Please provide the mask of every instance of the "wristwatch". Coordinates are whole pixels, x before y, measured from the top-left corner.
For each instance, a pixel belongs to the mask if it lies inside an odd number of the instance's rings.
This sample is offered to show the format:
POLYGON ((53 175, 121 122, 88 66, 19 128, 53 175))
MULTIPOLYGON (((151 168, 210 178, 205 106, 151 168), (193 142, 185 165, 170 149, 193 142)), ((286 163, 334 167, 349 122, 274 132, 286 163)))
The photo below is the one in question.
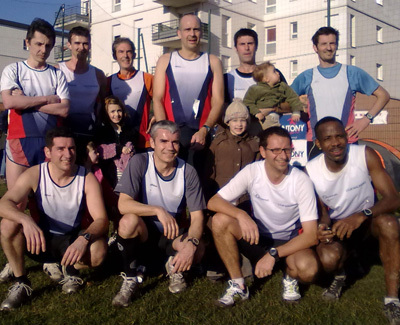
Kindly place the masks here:
POLYGON ((269 253, 273 258, 274 256, 275 261, 278 262, 280 258, 279 259, 279 255, 277 249, 274 247, 273 247, 269 249, 269 253))
POLYGON ((211 128, 207 125, 204 124, 202 127, 206 128, 208 134, 210 132, 211 128))
POLYGON ((192 238, 188 238, 188 242, 190 242, 195 246, 197 247, 199 244, 199 240, 197 238, 193 237, 192 238))
POLYGON ((373 213, 372 213, 371 209, 365 209, 363 211, 362 209, 362 213, 366 216, 369 217, 373 217, 373 213))
POLYGON ((81 236, 89 242, 91 241, 92 235, 93 234, 88 233, 84 233, 79 236, 81 236))
POLYGON ((369 113, 367 112, 364 116, 368 118, 372 124, 374 117, 375 116, 373 116, 369 113))

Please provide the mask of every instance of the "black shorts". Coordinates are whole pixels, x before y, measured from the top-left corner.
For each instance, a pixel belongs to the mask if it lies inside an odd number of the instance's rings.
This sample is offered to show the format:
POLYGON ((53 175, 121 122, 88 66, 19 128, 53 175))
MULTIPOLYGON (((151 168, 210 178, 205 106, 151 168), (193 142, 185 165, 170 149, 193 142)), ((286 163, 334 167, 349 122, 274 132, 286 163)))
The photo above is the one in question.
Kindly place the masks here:
MULTIPOLYGON (((360 247, 371 234, 371 230, 372 218, 367 218, 360 226, 360 227, 354 230, 351 235, 350 238, 346 238, 346 237, 341 240, 336 237, 334 237, 338 242, 342 244, 345 248, 349 250, 356 249, 360 248, 360 247)), ((333 224, 335 223, 335 220, 332 220, 333 224)), ((336 222, 339 221, 338 219, 336 222)))
POLYGON ((31 253, 27 251, 25 254, 33 260, 40 263, 59 263, 62 259, 63 256, 67 249, 76 239, 83 231, 82 230, 78 230, 71 233, 63 235, 57 235, 49 233, 45 233, 46 247, 46 252, 41 252, 37 255, 31 253))
POLYGON ((238 240, 238 247, 240 252, 249 259, 253 266, 265 255, 266 255, 270 248, 274 247, 278 247, 288 242, 290 240, 282 240, 274 239, 264 236, 260 236, 258 245, 252 245, 243 239, 238 240))
MULTIPOLYGON (((146 225, 148 233, 148 240, 143 244, 144 248, 145 254, 154 254, 154 252, 158 250, 159 252, 167 255, 168 256, 173 256, 176 254, 176 250, 174 250, 172 246, 174 239, 168 239, 164 234, 160 232, 156 225, 150 220, 143 219, 146 225)), ((179 231, 179 236, 186 232, 186 229, 181 228, 179 231)))

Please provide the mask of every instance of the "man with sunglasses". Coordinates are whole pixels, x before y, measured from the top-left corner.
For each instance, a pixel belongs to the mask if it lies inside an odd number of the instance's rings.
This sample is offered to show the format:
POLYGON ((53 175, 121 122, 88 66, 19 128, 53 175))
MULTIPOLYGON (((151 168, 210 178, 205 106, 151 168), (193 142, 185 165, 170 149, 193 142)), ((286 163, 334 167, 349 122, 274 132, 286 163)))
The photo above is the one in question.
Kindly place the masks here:
POLYGON ((317 243, 317 215, 316 202, 313 186, 307 175, 298 169, 289 165, 292 149, 292 141, 290 135, 285 129, 278 127, 273 127, 263 131, 260 135, 260 152, 264 160, 250 164, 243 169, 208 202, 208 209, 217 212, 212 219, 211 226, 216 247, 230 275, 229 287, 221 298, 216 303, 222 307, 234 305, 235 301, 248 299, 249 292, 240 269, 239 252, 243 253, 252 263, 255 269, 255 274, 259 279, 271 275, 276 263, 281 259, 285 261, 286 267, 283 280, 283 299, 287 301, 294 301, 301 298, 298 286, 298 280, 305 282, 312 282, 318 270, 315 253, 309 248, 317 243), (245 193, 249 193, 253 208, 252 216, 235 207, 235 201, 245 193))

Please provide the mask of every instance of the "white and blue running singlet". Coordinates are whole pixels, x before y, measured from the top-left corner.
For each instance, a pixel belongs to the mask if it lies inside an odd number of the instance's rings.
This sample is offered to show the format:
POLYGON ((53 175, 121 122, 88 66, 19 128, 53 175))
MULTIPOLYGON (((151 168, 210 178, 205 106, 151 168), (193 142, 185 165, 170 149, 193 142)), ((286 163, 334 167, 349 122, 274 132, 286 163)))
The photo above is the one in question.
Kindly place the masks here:
MULTIPOLYGON (((157 172, 154 161, 153 152, 148 152, 148 167, 145 174, 144 181, 142 184, 143 199, 143 203, 156 206, 162 206, 174 217, 182 211, 183 204, 185 200, 185 191, 186 187, 185 182, 185 173, 186 163, 181 159, 177 157, 177 166, 172 174, 166 178, 164 178, 157 172)), ((153 219, 156 225, 161 232, 164 229, 158 219, 153 219)))
POLYGON ((40 165, 39 183, 35 195, 37 202, 40 216, 39 225, 43 231, 58 235, 62 235, 70 233, 80 227, 82 216, 84 212, 85 198, 84 192, 86 169, 79 165, 77 171, 71 182, 65 186, 58 186, 52 179, 49 173, 48 163, 46 162, 40 165))

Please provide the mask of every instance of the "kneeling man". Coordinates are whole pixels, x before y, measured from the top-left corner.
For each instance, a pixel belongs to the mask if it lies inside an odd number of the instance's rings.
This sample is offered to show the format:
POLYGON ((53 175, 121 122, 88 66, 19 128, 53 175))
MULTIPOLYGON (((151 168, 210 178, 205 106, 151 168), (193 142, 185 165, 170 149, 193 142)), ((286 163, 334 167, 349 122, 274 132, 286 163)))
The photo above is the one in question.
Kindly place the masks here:
MULTIPOLYGON (((47 264, 57 271, 60 261, 63 271, 58 278, 64 293, 71 293, 77 291, 83 283, 82 279, 78 277, 80 268, 99 266, 104 259, 106 252, 106 236, 108 229, 108 221, 103 202, 100 186, 92 173, 86 171, 84 167, 75 164, 75 143, 71 132, 63 127, 48 131, 46 138, 45 156, 50 161, 30 168, 20 175, 13 188, 6 193, 0 201, 1 231, 1 244, 15 277, 16 282, 12 286, 7 297, 1 305, 1 310, 17 308, 30 298, 32 290, 24 266, 24 254, 26 245, 27 254, 33 259, 47 264), (18 209, 17 205, 25 200, 33 191, 38 207, 39 220, 35 220, 18 209), (86 205, 93 221, 86 230, 81 229, 82 216, 85 210, 86 205)), ((51 274, 54 279, 56 274, 51 274)))
POLYGON ((185 289, 186 285, 182 272, 189 270, 193 263, 200 260, 202 253, 202 245, 199 245, 203 230, 203 211, 205 204, 197 173, 194 168, 178 158, 180 134, 178 125, 173 122, 164 120, 156 123, 152 126, 150 133, 150 144, 154 151, 133 156, 115 190, 120 192, 118 207, 123 216, 119 223, 117 239, 118 248, 121 252, 124 266, 123 281, 122 287, 111 303, 115 306, 127 307, 131 301, 132 297, 141 281, 141 277, 137 276, 137 271, 139 252, 143 247, 142 243, 149 242, 164 251, 169 256, 166 266, 170 279, 169 291, 173 293, 177 293, 185 289), (190 213, 190 225, 188 229, 179 229, 176 217, 186 213, 186 205, 190 213))
POLYGON ((208 208, 218 213, 212 217, 211 227, 217 249, 231 277, 228 288, 225 293, 218 301, 218 305, 223 306, 234 305, 235 301, 248 299, 249 293, 244 281, 239 262, 239 251, 245 255, 255 266, 255 275, 260 278, 271 275, 277 261, 284 258, 286 263, 286 269, 283 281, 283 299, 290 301, 301 299, 297 280, 311 283, 318 270, 317 262, 314 251, 309 248, 317 243, 317 216, 316 201, 312 184, 307 175, 296 168, 289 166, 292 150, 292 141, 288 131, 279 127, 271 127, 260 134, 260 152, 264 160, 249 164, 242 170, 209 201, 208 208), (249 216, 246 212, 235 207, 234 202, 247 192, 250 197, 254 212, 254 216, 249 216))
POLYGON ((400 305, 398 297, 398 288, 400 260, 399 226, 397 218, 390 214, 400 206, 400 198, 390 177, 384 169, 378 156, 373 150, 363 145, 349 145, 345 129, 341 121, 333 117, 327 117, 320 120, 315 126, 316 144, 324 153, 307 163, 306 168, 322 204, 322 212, 318 228, 318 238, 320 242, 316 249, 323 268, 327 272, 336 274, 330 287, 323 292, 323 298, 329 300, 335 300, 339 298, 342 288, 345 284, 346 277, 343 266, 349 251, 361 243, 369 233, 378 238, 379 242, 379 250, 385 273, 386 293, 384 311, 391 324, 400 324, 400 305), (378 191, 382 197, 379 201, 375 201, 374 188, 378 191))

